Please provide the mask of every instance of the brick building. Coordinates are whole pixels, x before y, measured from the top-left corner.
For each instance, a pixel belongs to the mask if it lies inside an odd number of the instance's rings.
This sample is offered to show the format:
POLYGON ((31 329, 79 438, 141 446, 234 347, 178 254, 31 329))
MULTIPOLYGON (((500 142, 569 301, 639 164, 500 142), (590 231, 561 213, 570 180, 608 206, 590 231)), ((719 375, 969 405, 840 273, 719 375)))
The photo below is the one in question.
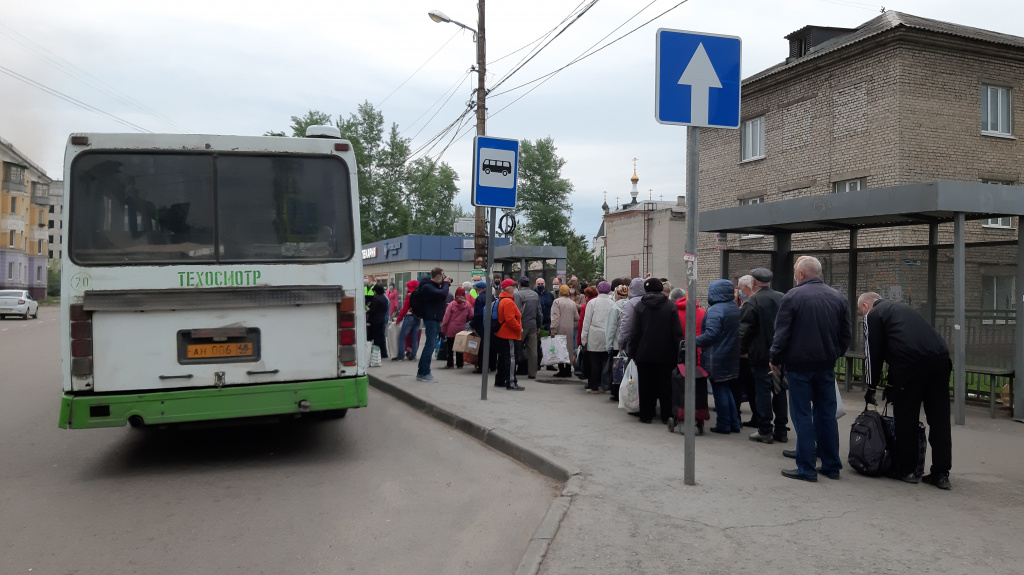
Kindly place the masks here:
POLYGON ((631 202, 618 207, 613 211, 606 207, 599 235, 603 233, 605 277, 645 277, 648 272, 656 277, 667 278, 675 286, 684 286, 685 268, 682 257, 686 244, 685 203, 682 195, 675 201, 638 201, 638 178, 635 172, 632 177, 631 202))
MULTIPOLYGON (((1024 85, 1024 38, 888 11, 854 29, 807 26, 787 36, 789 51, 785 61, 743 80, 741 130, 703 130, 701 136, 700 211, 802 197, 941 180, 1020 185, 1024 166, 1024 148, 1013 120, 1024 112, 1019 94, 1024 85)), ((1013 248, 969 251, 969 309, 1005 306, 1015 297, 1013 248)), ((864 287, 912 304, 920 304, 921 256, 912 252, 880 252, 871 258, 872 279, 864 287)), ((867 231, 859 237, 859 247, 927 244, 927 225, 867 231)), ((968 222, 968 242, 1015 240, 1017 221, 1010 217, 968 222)), ((794 250, 807 251, 848 248, 847 232, 797 235, 793 239, 794 250)), ((719 274, 714 234, 700 234, 698 250, 701 291, 719 274)), ((772 239, 755 236, 730 236, 728 249, 771 249, 772 239)), ((763 257, 753 256, 730 265, 730 273, 748 264, 764 266, 763 257)), ((837 261, 831 283, 842 284, 845 262, 837 261)), ((951 227, 941 226, 939 242, 951 242, 951 227)))
POLYGON ((46 299, 48 242, 47 233, 48 212, 50 203, 49 192, 50 179, 43 170, 9 142, 0 137, 0 288, 28 289, 34 298, 46 299))

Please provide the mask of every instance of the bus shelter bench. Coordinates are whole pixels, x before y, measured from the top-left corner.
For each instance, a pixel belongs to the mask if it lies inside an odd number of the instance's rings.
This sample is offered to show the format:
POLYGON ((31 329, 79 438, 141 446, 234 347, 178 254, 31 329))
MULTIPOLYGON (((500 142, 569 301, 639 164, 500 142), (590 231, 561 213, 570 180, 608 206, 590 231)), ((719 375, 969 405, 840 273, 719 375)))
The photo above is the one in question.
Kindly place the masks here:
MULTIPOLYGON (((1004 386, 1009 385, 1009 406, 1012 416, 1013 406, 1013 384, 1015 376, 1014 368, 1006 368, 965 365, 965 383, 966 401, 977 402, 984 402, 987 398, 989 406, 991 418, 995 418, 996 410, 996 397, 1004 386)), ((953 383, 951 377, 950 388, 951 397, 953 393, 953 383)))

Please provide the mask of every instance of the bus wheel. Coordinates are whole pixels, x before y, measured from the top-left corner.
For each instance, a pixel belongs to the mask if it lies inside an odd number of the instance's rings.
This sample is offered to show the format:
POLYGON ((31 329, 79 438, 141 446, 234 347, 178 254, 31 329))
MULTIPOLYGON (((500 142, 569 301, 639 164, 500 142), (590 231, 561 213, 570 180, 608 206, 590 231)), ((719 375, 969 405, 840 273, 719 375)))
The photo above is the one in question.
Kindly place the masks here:
POLYGON ((326 410, 322 412, 322 416, 326 419, 340 419, 345 417, 347 413, 348 409, 335 409, 333 410, 326 410))

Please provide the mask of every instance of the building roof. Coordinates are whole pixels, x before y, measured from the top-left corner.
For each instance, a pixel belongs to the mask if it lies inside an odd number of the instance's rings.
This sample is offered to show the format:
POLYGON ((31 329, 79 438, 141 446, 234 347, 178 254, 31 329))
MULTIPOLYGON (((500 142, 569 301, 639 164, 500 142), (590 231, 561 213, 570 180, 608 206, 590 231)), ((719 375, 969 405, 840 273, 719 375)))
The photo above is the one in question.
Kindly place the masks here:
POLYGON ((956 213, 964 213, 967 220, 1013 215, 1024 216, 1024 197, 1019 187, 959 181, 934 182, 805 197, 708 211, 700 214, 699 231, 750 234, 779 234, 860 229, 951 222, 956 213))
POLYGON ((602 217, 602 221, 598 231, 594 238, 597 238, 604 237, 605 235, 605 224, 603 219, 602 217))
POLYGON ((50 179, 44 170, 30 159, 10 142, 1 137, 0 138, 0 147, 7 148, 12 155, 14 155, 18 162, 38 172, 44 178, 48 180, 50 179))
POLYGON ((832 39, 812 48, 806 55, 775 65, 745 79, 744 84, 750 83, 784 70, 799 65, 803 62, 846 47, 898 28, 906 28, 953 36, 966 39, 1024 49, 1024 38, 977 28, 916 16, 895 11, 886 12, 866 22, 849 33, 832 39))

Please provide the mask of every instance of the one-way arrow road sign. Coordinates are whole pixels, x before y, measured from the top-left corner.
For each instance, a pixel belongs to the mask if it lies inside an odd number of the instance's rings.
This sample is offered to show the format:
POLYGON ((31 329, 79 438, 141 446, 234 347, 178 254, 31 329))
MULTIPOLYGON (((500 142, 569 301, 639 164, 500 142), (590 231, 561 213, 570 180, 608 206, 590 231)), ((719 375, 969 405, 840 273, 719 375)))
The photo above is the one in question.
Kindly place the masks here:
POLYGON ((656 118, 659 123, 704 127, 739 128, 741 75, 740 68, 741 42, 738 37, 694 33, 660 28, 657 33, 656 95, 656 118))

